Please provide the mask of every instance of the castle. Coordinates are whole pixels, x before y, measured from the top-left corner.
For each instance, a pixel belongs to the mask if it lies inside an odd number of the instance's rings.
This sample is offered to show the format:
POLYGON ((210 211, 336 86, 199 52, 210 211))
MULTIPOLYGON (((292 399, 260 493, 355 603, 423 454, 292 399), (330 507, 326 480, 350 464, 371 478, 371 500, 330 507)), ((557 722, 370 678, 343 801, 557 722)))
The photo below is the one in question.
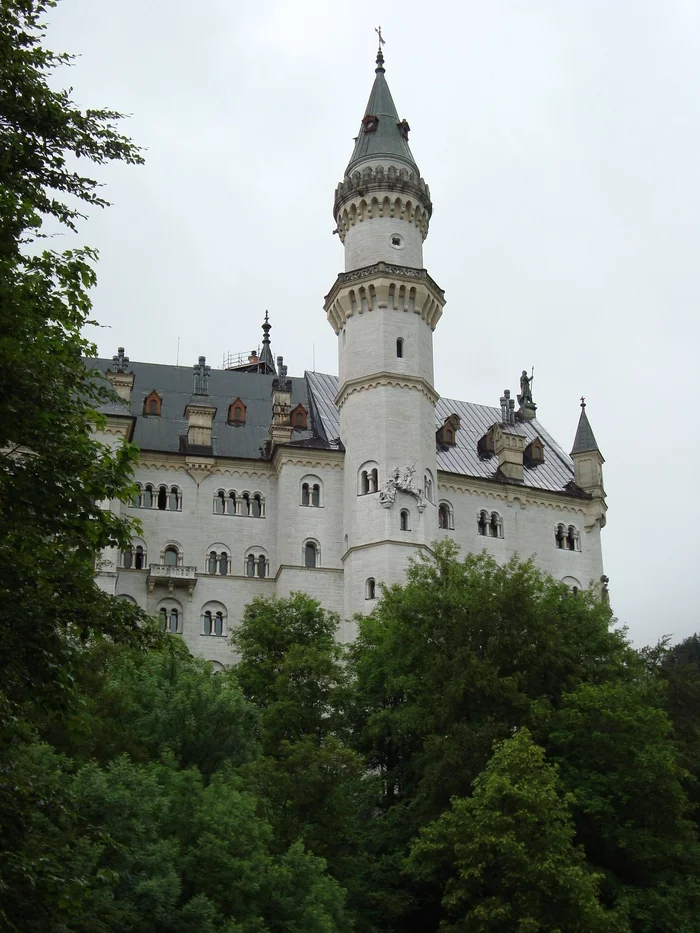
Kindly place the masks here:
POLYGON ((399 119, 387 82, 380 45, 374 83, 353 152, 333 202, 336 231, 344 247, 345 265, 325 299, 325 312, 338 340, 338 376, 310 372, 290 378, 281 357, 273 357, 267 312, 259 352, 214 371, 202 356, 194 367, 131 362, 121 348, 114 358, 95 362, 121 399, 104 407, 106 423, 101 439, 116 446, 125 437, 139 446, 138 492, 128 507, 112 504, 140 520, 143 531, 126 552, 105 551, 96 571, 100 587, 161 617, 166 630, 180 634, 192 651, 219 666, 232 662, 227 636, 252 598, 304 591, 341 616, 340 638, 354 639, 354 614, 372 611, 382 584, 402 581, 409 558, 447 536, 465 552, 486 550, 498 560, 533 557, 535 564, 575 589, 593 584, 605 589, 600 536, 607 515, 600 454, 583 405, 570 457, 538 422, 530 378, 523 371, 516 399, 505 390, 497 408, 440 397, 434 386, 433 335, 445 307, 445 294, 424 268, 423 249, 432 213, 430 194, 408 147, 409 123, 399 119))

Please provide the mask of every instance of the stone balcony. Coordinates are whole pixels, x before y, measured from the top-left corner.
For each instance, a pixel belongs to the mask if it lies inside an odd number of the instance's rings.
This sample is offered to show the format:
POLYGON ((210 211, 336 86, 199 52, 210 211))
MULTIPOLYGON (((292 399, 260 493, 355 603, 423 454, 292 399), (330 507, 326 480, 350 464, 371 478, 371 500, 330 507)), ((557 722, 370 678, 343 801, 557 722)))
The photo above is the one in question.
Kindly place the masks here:
POLYGON ((148 593, 152 593, 155 586, 166 586, 170 593, 177 587, 187 589, 190 600, 197 581, 196 573, 198 569, 194 566, 174 566, 159 564, 150 564, 147 579, 148 593))

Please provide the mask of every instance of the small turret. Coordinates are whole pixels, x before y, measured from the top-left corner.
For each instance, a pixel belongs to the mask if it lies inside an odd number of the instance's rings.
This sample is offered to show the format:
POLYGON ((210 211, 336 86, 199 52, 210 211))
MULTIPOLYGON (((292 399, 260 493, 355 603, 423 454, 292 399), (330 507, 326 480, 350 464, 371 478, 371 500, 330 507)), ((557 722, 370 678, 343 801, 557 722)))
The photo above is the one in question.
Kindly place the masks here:
POLYGON ((596 497, 605 498, 603 483, 602 465, 605 461, 599 449, 586 413, 585 399, 581 398, 581 412, 573 446, 571 452, 575 470, 575 483, 582 489, 596 497))

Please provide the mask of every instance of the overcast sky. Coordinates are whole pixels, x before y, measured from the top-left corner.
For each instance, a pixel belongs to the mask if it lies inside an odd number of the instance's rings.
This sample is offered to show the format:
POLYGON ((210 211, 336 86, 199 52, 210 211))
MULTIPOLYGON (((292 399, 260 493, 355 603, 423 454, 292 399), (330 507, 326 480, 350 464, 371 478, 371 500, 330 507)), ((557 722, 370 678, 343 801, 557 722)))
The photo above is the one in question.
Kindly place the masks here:
POLYGON ((99 175, 114 206, 83 225, 79 239, 100 249, 99 284, 94 296, 99 354, 110 357, 122 344, 132 359, 171 363, 190 364, 201 354, 218 367, 225 352, 247 351, 258 344, 264 310, 271 312, 273 353, 283 354, 293 375, 312 368, 337 373, 336 340, 322 310, 324 296, 343 267, 342 246, 333 232, 332 196, 349 158, 374 76, 377 22, 384 28, 387 78, 400 114, 410 122, 412 151, 433 195, 434 213, 424 255, 427 269, 446 293, 447 306, 435 334, 435 386, 443 396, 496 405, 504 387, 517 390, 519 372, 534 365, 538 417, 568 451, 574 438, 581 394, 605 461, 609 512, 602 545, 615 611, 638 645, 670 633, 676 641, 698 629, 695 586, 699 554, 697 385, 699 282, 700 3, 695 0, 466 0, 460 2, 276 0, 64 0, 50 16, 49 46, 81 55, 65 79, 81 106, 108 106, 132 115, 126 130, 146 151, 146 167, 109 166, 99 175))

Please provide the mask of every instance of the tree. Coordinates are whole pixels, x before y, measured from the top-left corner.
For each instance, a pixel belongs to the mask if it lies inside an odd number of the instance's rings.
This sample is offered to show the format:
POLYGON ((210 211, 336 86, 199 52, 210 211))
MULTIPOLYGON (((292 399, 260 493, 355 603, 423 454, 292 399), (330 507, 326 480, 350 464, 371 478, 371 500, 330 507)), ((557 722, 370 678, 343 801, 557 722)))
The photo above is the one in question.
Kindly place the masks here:
POLYGON ((287 599, 257 598, 246 607, 242 623, 232 634, 232 643, 241 656, 235 670, 246 698, 260 709, 260 738, 263 755, 238 771, 267 802, 277 846, 286 847, 301 838, 311 851, 327 861, 330 873, 348 889, 350 906, 354 908, 361 893, 367 860, 362 845, 362 825, 373 805, 373 784, 362 758, 348 746, 342 707, 348 680, 346 670, 341 661, 343 650, 335 638, 339 620, 335 614, 323 610, 316 600, 297 592, 287 599))
POLYGON ((110 392, 91 377, 82 359, 94 355, 94 346, 81 335, 91 309, 89 290, 95 283, 94 250, 39 251, 44 221, 75 230, 83 206, 106 206, 96 181, 79 172, 81 162, 101 163, 115 159, 133 163, 142 161, 137 148, 114 128, 121 115, 109 110, 78 110, 68 92, 52 90, 47 80, 58 67, 70 64, 70 56, 52 53, 43 46, 43 16, 54 0, 1 0, 0 5, 0 303, 0 649, 2 687, 7 703, 59 703, 70 682, 69 661, 80 641, 97 635, 138 638, 142 619, 138 612, 99 593, 93 581, 93 560, 105 545, 125 546, 129 539, 129 524, 99 505, 109 500, 127 500, 134 452, 127 445, 113 451, 96 441, 92 431, 101 421, 94 408, 110 392))
POLYGON ((678 761, 669 718, 658 705, 659 693, 655 685, 642 679, 635 683, 582 684, 568 696, 547 725, 547 745, 550 756, 558 762, 562 782, 570 793, 578 841, 584 846, 588 863, 603 874, 602 894, 606 902, 622 907, 629 916, 631 929, 637 933, 652 931, 690 932, 696 928, 700 902, 700 852, 695 824, 690 818, 691 807, 683 785, 686 773, 678 761))
POLYGON ((598 878, 587 869, 582 850, 573 843, 574 827, 555 767, 546 762, 544 750, 533 743, 528 729, 522 729, 509 739, 497 745, 487 768, 475 779, 471 798, 453 798, 451 808, 422 830, 411 851, 407 869, 417 878, 441 882, 443 918, 439 929, 445 933, 499 933, 551 931, 565 933, 596 933, 627 929, 624 923, 605 912, 597 898, 598 878))

